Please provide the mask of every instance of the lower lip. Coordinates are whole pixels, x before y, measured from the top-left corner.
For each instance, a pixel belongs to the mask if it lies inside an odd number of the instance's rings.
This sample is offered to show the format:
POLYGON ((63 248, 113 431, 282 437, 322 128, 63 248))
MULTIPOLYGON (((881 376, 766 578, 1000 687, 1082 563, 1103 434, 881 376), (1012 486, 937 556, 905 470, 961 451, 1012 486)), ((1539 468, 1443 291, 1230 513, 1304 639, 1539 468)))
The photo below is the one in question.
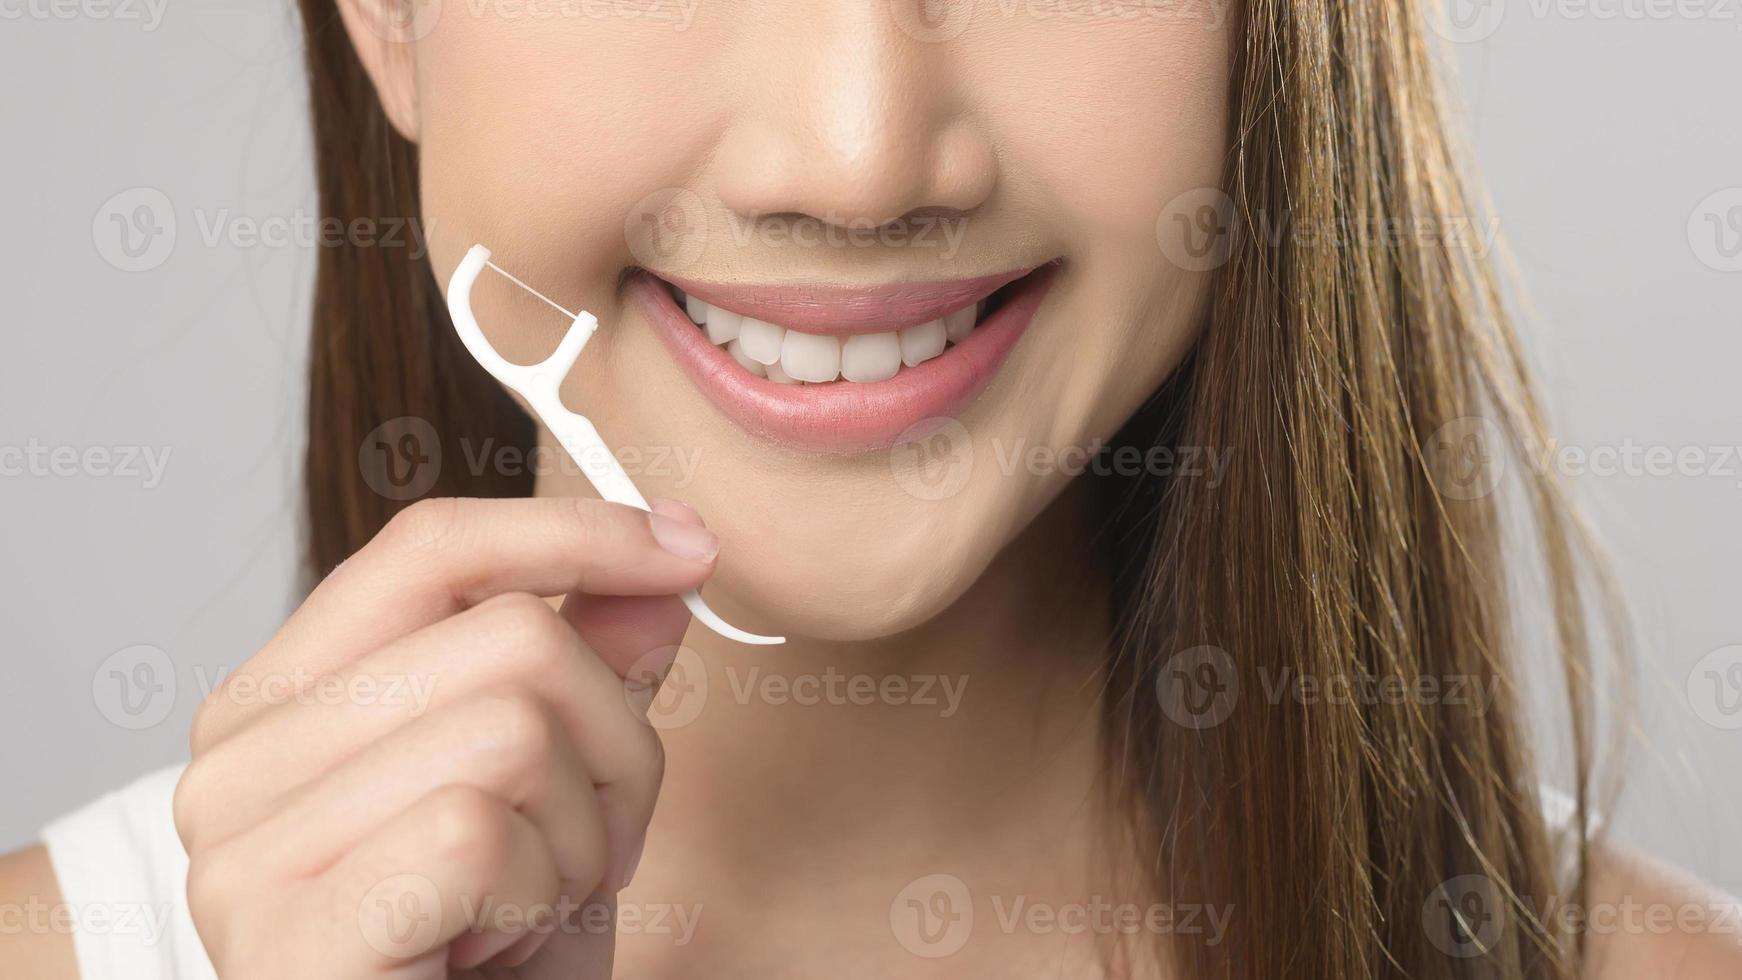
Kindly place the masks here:
POLYGON ((1030 324, 1051 287, 1055 266, 1044 266, 1017 285, 997 311, 978 324, 967 339, 917 367, 904 367, 891 379, 873 383, 782 384, 748 374, 723 347, 714 345, 677 305, 664 283, 647 273, 635 274, 627 288, 645 308, 657 334, 696 384, 728 418, 754 435, 800 450, 833 454, 852 454, 889 448, 914 426, 935 419, 955 417, 983 392, 1030 324))

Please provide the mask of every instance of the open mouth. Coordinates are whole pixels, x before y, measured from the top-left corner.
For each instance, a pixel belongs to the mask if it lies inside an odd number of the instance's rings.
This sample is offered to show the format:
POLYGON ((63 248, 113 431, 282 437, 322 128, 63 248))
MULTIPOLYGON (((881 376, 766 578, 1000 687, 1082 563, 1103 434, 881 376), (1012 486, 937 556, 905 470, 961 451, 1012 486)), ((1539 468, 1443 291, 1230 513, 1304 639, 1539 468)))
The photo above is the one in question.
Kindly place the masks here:
POLYGON ((986 388, 1035 315, 1051 284, 1057 263, 972 279, 865 287, 732 285, 636 272, 629 285, 673 355, 717 406, 742 427, 771 440, 811 451, 848 453, 888 447, 919 422, 955 415, 986 388))

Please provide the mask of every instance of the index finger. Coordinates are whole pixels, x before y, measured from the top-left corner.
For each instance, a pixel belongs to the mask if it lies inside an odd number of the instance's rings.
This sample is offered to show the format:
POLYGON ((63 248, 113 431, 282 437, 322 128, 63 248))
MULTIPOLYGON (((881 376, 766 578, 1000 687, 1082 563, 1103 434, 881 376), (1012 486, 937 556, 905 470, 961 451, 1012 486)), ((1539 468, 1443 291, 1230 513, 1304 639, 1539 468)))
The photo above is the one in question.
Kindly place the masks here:
POLYGON ((699 586, 711 574, 718 540, 701 526, 599 499, 561 498, 423 500, 397 515, 377 536, 324 580, 257 655, 237 669, 234 676, 258 679, 295 670, 311 679, 334 673, 373 650, 496 595, 517 591, 550 597, 572 593, 618 596, 674 595, 699 586))

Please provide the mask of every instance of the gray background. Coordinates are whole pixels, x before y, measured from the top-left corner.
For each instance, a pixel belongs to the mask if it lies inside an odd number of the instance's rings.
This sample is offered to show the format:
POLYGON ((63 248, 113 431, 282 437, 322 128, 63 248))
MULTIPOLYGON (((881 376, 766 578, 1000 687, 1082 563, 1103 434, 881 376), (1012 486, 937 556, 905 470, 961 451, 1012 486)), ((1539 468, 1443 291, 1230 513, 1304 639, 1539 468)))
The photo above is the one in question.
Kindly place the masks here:
MULTIPOLYGON (((103 18, 96 0, 75 16, 0 20, 0 130, 5 136, 0 255, 10 352, 0 363, 0 446, 131 446, 171 453, 163 476, 0 476, 0 679, 0 850, 30 841, 44 821, 152 767, 184 757, 186 724, 201 693, 266 639, 291 607, 307 292, 314 255, 305 227, 315 216, 295 22, 285 0, 185 2, 103 18), (176 222, 175 247, 150 271, 129 272, 112 215, 133 216, 139 187, 156 188, 176 222), (134 717, 115 702, 116 682, 158 656, 137 646, 161 649, 159 696, 134 717), (254 230, 291 232, 291 243, 246 243, 254 230)), ((1742 222, 1742 5, 1713 2, 1700 17, 1631 15, 1622 0, 1558 7, 1540 0, 1460 0, 1467 15, 1452 34, 1473 145, 1535 306, 1526 328, 1563 441, 1571 447, 1704 447, 1742 444, 1742 272, 1714 234, 1713 220, 1742 222)), ((1643 711, 1619 825, 1625 837, 1734 890, 1742 889, 1742 843, 1735 832, 1742 739, 1742 710, 1726 715, 1713 693, 1742 698, 1742 673, 1723 691, 1704 672, 1742 659, 1709 653, 1742 641, 1742 461, 1703 454, 1701 474, 1570 474, 1616 561, 1642 630, 1643 711)))

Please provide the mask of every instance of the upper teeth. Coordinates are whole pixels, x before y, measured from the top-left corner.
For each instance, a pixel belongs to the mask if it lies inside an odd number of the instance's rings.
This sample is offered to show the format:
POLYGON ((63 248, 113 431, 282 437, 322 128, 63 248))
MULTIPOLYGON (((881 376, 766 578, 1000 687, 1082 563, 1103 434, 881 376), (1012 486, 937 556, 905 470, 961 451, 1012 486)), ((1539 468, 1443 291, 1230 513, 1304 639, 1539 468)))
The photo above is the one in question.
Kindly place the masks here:
POLYGON ((677 299, 691 321, 702 327, 711 343, 722 346, 749 373, 782 383, 847 381, 867 383, 890 379, 904 366, 912 368, 943 353, 948 343, 960 343, 974 330, 982 305, 968 305, 937 320, 895 331, 854 335, 841 340, 828 335, 806 333, 738 314, 675 291, 677 299))

